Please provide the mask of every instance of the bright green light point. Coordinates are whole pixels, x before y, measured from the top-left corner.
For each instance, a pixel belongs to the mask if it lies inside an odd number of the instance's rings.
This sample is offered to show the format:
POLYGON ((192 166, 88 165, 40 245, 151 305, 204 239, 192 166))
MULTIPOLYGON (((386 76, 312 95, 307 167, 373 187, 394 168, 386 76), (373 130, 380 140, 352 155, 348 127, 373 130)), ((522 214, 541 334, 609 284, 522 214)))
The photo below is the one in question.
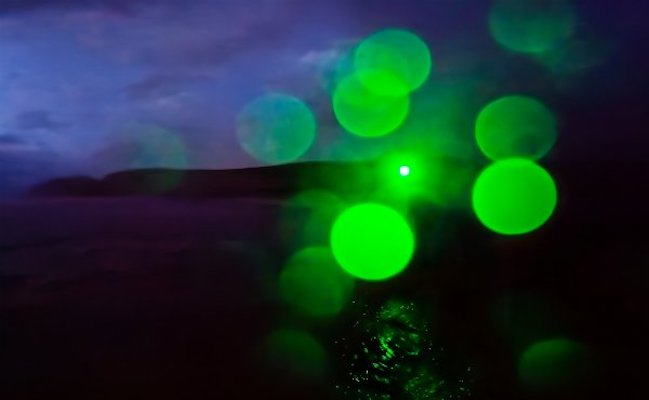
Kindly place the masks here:
POLYGON ((353 276, 367 280, 385 280, 398 274, 404 270, 410 261, 414 252, 415 244, 415 239, 412 229, 403 217, 396 211, 388 207, 374 203, 365 203, 349 208, 339 215, 332 229, 331 236, 331 243, 334 256, 343 269, 353 276))
POLYGON ((401 166, 399 170, 400 175, 405 177, 406 176, 410 175, 410 167, 408 166, 401 166))
POLYGON ((500 234, 511 235, 528 233, 542 226, 551 217, 557 202, 557 193, 554 181, 548 172, 533 162, 525 159, 509 159, 494 163, 481 172, 474 185, 472 196, 473 208, 479 220, 488 228, 500 234))

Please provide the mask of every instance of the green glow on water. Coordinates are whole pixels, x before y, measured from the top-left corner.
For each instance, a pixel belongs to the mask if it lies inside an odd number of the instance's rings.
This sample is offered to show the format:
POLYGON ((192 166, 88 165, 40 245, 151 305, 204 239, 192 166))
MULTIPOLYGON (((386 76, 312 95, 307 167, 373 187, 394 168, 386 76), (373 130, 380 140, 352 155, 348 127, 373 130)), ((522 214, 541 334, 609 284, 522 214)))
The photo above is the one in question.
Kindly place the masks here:
POLYGON ((383 95, 404 95, 420 87, 426 80, 430 74, 432 65, 432 59, 429 48, 424 41, 415 34, 406 30, 394 29, 386 29, 375 33, 362 41, 356 49, 354 56, 354 66, 360 74, 360 79, 370 90, 383 95), (378 70, 387 72, 398 79, 397 83, 386 85, 374 79, 367 79, 363 71, 371 71, 378 70))
POLYGON ((424 367, 420 367, 412 378, 407 381, 404 386, 404 391, 414 400, 426 400, 433 399, 436 394, 439 390, 440 384, 440 379, 432 375, 428 369, 424 367))
POLYGON ((271 362, 275 368, 306 378, 315 379, 321 377, 325 371, 327 359, 325 351, 322 346, 313 336, 306 332, 298 330, 286 329, 280 329, 271 333, 266 340, 266 349, 271 362))
POLYGON ((415 247, 415 239, 412 229, 403 217, 396 211, 388 207, 374 203, 366 203, 351 207, 340 214, 334 223, 331 234, 331 245, 334 256, 343 269, 353 276, 367 280, 385 280, 398 274, 404 270, 412 258, 415 247))
POLYGON ((535 343, 525 350, 519 361, 518 370, 520 382, 526 389, 533 391, 553 391, 571 388, 583 384, 588 381, 592 373, 595 360, 585 345, 569 339, 559 338, 535 343))
POLYGON ((333 109, 336 117, 341 126, 350 133, 364 137, 380 137, 395 131, 405 120, 409 112, 410 100, 408 95, 384 95, 368 89, 367 82, 375 82, 383 88, 382 93, 394 91, 401 85, 400 81, 388 72, 377 70, 363 72, 363 81, 358 74, 352 74, 342 80, 335 90, 333 96, 333 109))
POLYGON ((509 50, 526 53, 540 53, 549 51, 571 35, 575 28, 576 18, 572 8, 566 0, 494 0, 488 17, 489 29, 494 39, 501 45, 509 50))
POLYGON ((414 400, 437 399, 464 399, 470 397, 472 384, 471 367, 464 365, 462 360, 447 354, 443 347, 435 343, 430 311, 421 310, 414 302, 397 299, 390 299, 377 309, 368 305, 358 310, 360 318, 352 320, 351 330, 348 337, 341 337, 333 343, 341 352, 341 372, 335 386, 343 398, 356 399, 409 399, 414 400))
POLYGON ((324 247, 312 247, 300 251, 291 258, 281 273, 279 281, 279 288, 282 299, 295 309, 305 314, 318 317, 332 316, 339 313, 351 295, 353 288, 353 279, 338 266, 330 250, 324 247))
POLYGON ((555 143, 557 136, 557 130, 555 117, 550 110, 537 100, 524 96, 508 96, 497 99, 485 106, 479 114, 476 122, 475 133, 477 143, 482 152, 490 159, 497 160, 515 157, 526 158, 536 160, 546 155, 555 143))
POLYGON ((391 358, 397 350, 404 355, 409 356, 418 356, 424 349, 424 333, 428 333, 428 322, 421 314, 414 303, 408 303, 398 300, 390 300, 383 305, 377 314, 377 320, 382 323, 378 328, 377 338, 379 343, 379 348, 384 352, 382 356, 383 362, 391 358))
POLYGON ((525 159, 509 159, 494 163, 482 171, 474 185, 472 195, 473 208, 480 221, 488 228, 498 233, 509 235, 522 234, 535 230, 544 224, 551 217, 557 202, 557 193, 554 181, 548 172, 533 162, 525 159))
POLYGON ((286 163, 300 158, 311 146, 315 140, 316 130, 316 122, 313 113, 301 100, 291 96, 280 94, 270 94, 258 98, 244 108, 238 116, 236 121, 237 137, 243 149, 254 158, 265 163, 272 164, 286 163))

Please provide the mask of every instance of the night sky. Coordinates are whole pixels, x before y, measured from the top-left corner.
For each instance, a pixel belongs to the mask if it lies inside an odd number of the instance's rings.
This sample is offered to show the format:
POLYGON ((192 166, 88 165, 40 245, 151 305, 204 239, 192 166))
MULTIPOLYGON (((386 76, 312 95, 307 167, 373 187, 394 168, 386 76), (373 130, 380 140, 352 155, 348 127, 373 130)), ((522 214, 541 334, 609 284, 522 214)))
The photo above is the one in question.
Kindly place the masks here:
POLYGON ((509 399, 634 399, 646 392, 649 273, 646 194, 649 182, 649 51, 649 0, 0 0, 0 399, 227 398, 379 398, 509 399), (559 9, 567 2, 569 13, 554 19, 528 10, 530 4, 559 9), (415 40, 366 43, 386 28, 415 40), (494 27, 494 4, 508 3, 514 10, 499 16, 504 40, 494 27), (309 163, 268 168, 255 167, 294 162, 355 160, 367 163, 309 163), (418 71, 423 69, 422 80, 397 95, 418 71), (150 171, 114 172, 153 168, 189 169, 202 171, 150 171))
POLYGON ((183 143, 187 168, 232 168, 258 165, 240 146, 234 134, 236 115, 245 105, 266 92, 284 92, 303 99, 315 113, 319 125, 317 142, 302 159, 334 159, 343 157, 330 149, 353 140, 338 127, 332 115, 326 80, 350 45, 379 28, 402 27, 417 33, 430 45, 436 65, 430 81, 441 83, 486 79, 492 89, 483 91, 485 97, 517 90, 537 94, 551 101, 554 108, 601 106, 603 100, 618 104, 624 98, 630 122, 609 135, 589 137, 560 133, 558 156, 577 160, 586 158, 617 159, 643 155, 637 144, 646 142, 637 118, 644 118, 643 87, 647 88, 647 55, 639 50, 647 31, 641 1, 584 1, 577 5, 577 48, 587 50, 584 57, 548 66, 498 47, 487 30, 488 1, 454 0, 407 1, 293 0, 197 0, 192 2, 171 0, 3 0, 0 4, 0 193, 11 194, 45 178, 69 175, 99 176, 112 171, 143 166, 170 166, 134 164, 128 154, 139 131, 154 127, 167 130, 183 143))

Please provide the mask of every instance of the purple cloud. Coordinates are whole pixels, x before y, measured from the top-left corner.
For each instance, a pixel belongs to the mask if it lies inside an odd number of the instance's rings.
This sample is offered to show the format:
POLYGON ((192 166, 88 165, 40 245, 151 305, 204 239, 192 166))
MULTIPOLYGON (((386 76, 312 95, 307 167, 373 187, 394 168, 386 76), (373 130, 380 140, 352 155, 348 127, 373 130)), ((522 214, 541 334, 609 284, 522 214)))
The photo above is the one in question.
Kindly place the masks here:
MULTIPOLYGON (((144 0, 3 0, 0 4, 0 13, 14 13, 27 12, 42 9, 67 9, 90 8, 100 8, 126 12, 132 9, 135 4, 144 2, 144 0)), ((151 3, 156 2, 151 0, 151 3)))
POLYGON ((55 131, 67 126, 68 125, 52 119, 51 112, 45 110, 33 110, 29 111, 24 111, 15 116, 15 128, 22 131, 41 130, 39 129, 55 131))
POLYGON ((12 134, 3 134, 5 135, 0 135, 0 146, 15 145, 20 145, 25 144, 25 142, 20 136, 12 134))
POLYGON ((98 171, 125 169, 134 126, 156 126, 178 135, 186 146, 190 168, 228 168, 254 165, 237 143, 233 125, 239 111, 258 96, 271 92, 283 92, 303 99, 317 116, 320 135, 308 157, 325 158, 348 146, 354 154, 360 146, 337 126, 330 104, 329 92, 339 76, 339 62, 361 37, 384 27, 400 27, 418 32, 434 51, 436 69, 431 78, 443 83, 490 76, 488 85, 480 87, 484 96, 504 88, 526 90, 512 64, 533 72, 538 86, 551 88, 549 81, 539 79, 527 60, 500 51, 487 34, 486 13, 490 1, 456 0, 419 1, 357 0, 196 0, 187 2, 175 0, 4 0, 0 2, 0 46, 4 62, 0 71, 0 131, 18 136, 24 143, 9 135, 0 139, 5 150, 42 146, 58 156, 50 161, 62 167, 74 166, 86 171, 103 162, 98 171))

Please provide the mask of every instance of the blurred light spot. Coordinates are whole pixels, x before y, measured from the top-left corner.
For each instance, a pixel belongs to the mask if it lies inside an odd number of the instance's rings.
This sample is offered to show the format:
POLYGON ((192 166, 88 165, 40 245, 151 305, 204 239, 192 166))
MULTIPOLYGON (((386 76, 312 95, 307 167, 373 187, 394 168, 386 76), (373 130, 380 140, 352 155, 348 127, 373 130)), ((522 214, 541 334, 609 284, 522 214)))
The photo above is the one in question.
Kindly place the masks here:
POLYGON ((158 169, 165 168, 170 169, 146 176, 150 179, 143 183, 148 189, 155 193, 163 193, 171 191, 180 185, 184 176, 184 171, 188 165, 188 160, 186 148, 182 140, 170 130, 154 126, 133 128, 130 134, 135 144, 133 151, 130 167, 140 169, 158 169))
POLYGON ((353 276, 367 280, 383 280, 394 276, 403 271, 410 261, 413 255, 415 246, 415 238, 410 226, 398 212, 388 207, 374 203, 366 203, 347 208, 337 219, 332 229, 331 236, 332 249, 336 259, 343 269, 353 276))
POLYGON ((356 70, 356 75, 363 86, 370 92, 380 96, 397 97, 407 96, 410 93, 407 87, 400 77, 387 70, 375 69, 365 69, 363 70, 356 70))
POLYGON ((505 343, 516 352, 521 352, 530 344, 544 338, 556 336, 565 330, 562 321, 557 317, 558 311, 555 306, 546 299, 532 293, 522 292, 516 292, 506 294, 496 300, 491 306, 491 317, 496 331, 505 343))
POLYGON ((315 140, 316 130, 316 123, 315 118, 310 109, 300 100, 291 96, 280 94, 270 94, 258 98, 246 106, 237 117, 237 136, 244 150, 254 158, 265 163, 272 164, 286 163, 298 159, 309 149, 315 140))
POLYGON ((403 124, 408 114, 410 103, 409 95, 384 95, 368 89, 364 82, 372 81, 381 82, 384 92, 391 92, 390 87, 398 87, 402 83, 391 74, 378 70, 364 72, 362 82, 358 74, 352 74, 342 80, 335 90, 333 96, 333 110, 338 121, 344 129, 353 134, 364 137, 376 137, 383 136, 394 131, 403 124))
POLYGON ((518 371, 520 382, 525 389, 534 392, 552 392, 579 387, 587 382, 594 372, 594 360, 587 347, 582 344, 569 339, 559 338, 535 343, 525 350, 519 360, 518 371))
POLYGON ((494 39, 502 46, 513 51, 527 53, 540 53, 550 50, 571 35, 574 31, 576 20, 572 7, 564 0, 494 0, 488 17, 489 29, 494 39))
MULTIPOLYGON (((314 246, 328 246, 331 227, 336 217, 344 208, 344 202, 337 196, 330 192, 323 190, 307 190, 288 200, 282 209, 282 213, 279 223, 279 232, 286 244, 292 250, 298 248, 314 246)), ((309 178, 313 181, 317 178, 309 174, 309 178)))
POLYGON ((426 176, 425 165, 420 154, 414 151, 410 152, 406 151, 393 151, 378 160, 375 165, 376 177, 376 186, 371 198, 376 202, 389 204, 397 210, 406 209, 415 196, 420 194, 426 176))
POLYGON ((287 329, 281 329, 273 332, 267 337, 266 344, 269 358, 274 368, 278 369, 287 373, 309 379, 316 379, 321 377, 324 373, 326 365, 326 354, 320 343, 308 333, 303 331, 287 329))
POLYGON ((134 132, 135 139, 137 144, 137 153, 133 165, 139 168, 185 168, 188 163, 184 144, 179 137, 169 130, 157 127, 149 127, 134 132))
POLYGON ((567 84, 573 85, 579 82, 579 76, 594 66, 603 63, 610 52, 610 45, 602 38, 586 33, 580 33, 579 37, 574 36, 548 51, 533 55, 535 59, 550 70, 555 76, 567 78, 567 84))
POLYGON ((551 111, 541 103, 534 99, 524 96, 508 96, 497 99, 485 106, 479 114, 476 122, 475 133, 478 146, 487 157, 493 160, 497 160, 514 157, 526 158, 536 160, 546 155, 555 143, 557 136, 556 120, 551 111))
POLYGON ((478 79, 461 78, 442 83, 434 81, 426 85, 411 96, 411 105, 408 117, 398 131, 399 136, 412 148, 417 149, 417 152, 425 151, 461 159, 477 159, 479 152, 475 145, 475 121, 466 116, 476 114, 482 104, 481 96, 476 96, 478 79))
POLYGON ((279 281, 280 293, 284 301, 297 310, 309 315, 318 317, 331 316, 339 313, 351 295, 353 288, 353 279, 341 270, 329 249, 325 247, 311 247, 296 253, 288 262, 281 273, 279 281))
POLYGON ((354 60, 354 65, 359 74, 360 79, 370 90, 379 94, 396 96, 405 95, 421 86, 426 80, 430 74, 432 63, 431 55, 428 47, 418 36, 409 31, 396 29, 386 29, 375 33, 361 42, 355 51, 354 60), (370 77, 362 72, 376 70, 384 71, 397 78, 397 83, 386 85, 376 79, 370 77))
POLYGON ((422 182, 420 193, 424 199, 440 207, 458 207, 465 208, 470 206, 471 189, 477 172, 477 168, 473 163, 466 160, 450 157, 443 155, 433 155, 428 160, 426 168, 426 174, 422 182))
POLYGON ((328 245, 329 237, 329 233, 336 217, 344 207, 342 200, 329 192, 319 191, 311 191, 304 196, 312 196, 307 200, 311 202, 309 206, 311 210, 303 226, 302 233, 302 243, 310 245, 328 245))
POLYGON ((498 233, 510 235, 527 233, 540 227, 549 219, 553 212, 557 201, 557 193, 555 184, 549 173, 533 162, 525 159, 509 159, 496 162, 482 171, 474 184, 472 196, 474 211, 481 222, 488 228, 498 233))
POLYGON ((357 44, 351 43, 344 43, 337 47, 337 56, 331 59, 331 63, 322 66, 318 75, 321 86, 327 93, 332 94, 340 82, 355 71, 354 64, 354 51, 357 44))
POLYGON ((477 169, 472 162, 430 152, 420 148, 416 148, 410 151, 394 152, 384 157, 376 167, 379 174, 378 186, 373 199, 387 202, 393 206, 399 204, 407 207, 413 201, 424 201, 442 207, 470 207, 470 195, 472 186, 475 180, 477 169), (407 175, 401 175, 403 166, 407 167, 407 175))

